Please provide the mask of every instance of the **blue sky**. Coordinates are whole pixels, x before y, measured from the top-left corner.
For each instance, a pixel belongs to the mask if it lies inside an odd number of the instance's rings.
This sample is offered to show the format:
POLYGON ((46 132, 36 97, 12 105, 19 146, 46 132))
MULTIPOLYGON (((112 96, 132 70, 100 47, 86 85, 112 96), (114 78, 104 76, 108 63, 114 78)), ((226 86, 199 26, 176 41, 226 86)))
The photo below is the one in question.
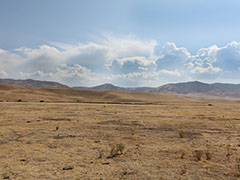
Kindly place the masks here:
POLYGON ((125 86, 156 86, 166 83, 193 80, 198 80, 206 82, 227 82, 240 83, 238 79, 240 72, 240 25, 239 21, 240 15, 240 1, 236 0, 200 0, 196 1, 190 0, 123 0, 119 1, 107 0, 43 0, 39 1, 27 0, 0 0, 0 78, 29 78, 47 80, 55 80, 72 86, 77 85, 85 85, 89 86, 107 82, 125 86))

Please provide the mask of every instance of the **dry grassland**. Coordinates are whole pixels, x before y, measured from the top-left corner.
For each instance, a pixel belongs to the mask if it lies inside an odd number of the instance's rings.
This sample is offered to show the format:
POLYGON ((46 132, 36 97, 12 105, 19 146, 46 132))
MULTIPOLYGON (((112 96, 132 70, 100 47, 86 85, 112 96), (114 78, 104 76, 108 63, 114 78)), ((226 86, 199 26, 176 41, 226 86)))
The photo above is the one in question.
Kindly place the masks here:
POLYGON ((42 180, 117 180, 190 180, 221 180, 225 179, 236 180, 240 178, 240 104, 228 102, 214 102, 211 107, 208 102, 194 103, 165 103, 153 105, 102 104, 86 103, 61 103, 7 102, 1 102, 0 107, 0 179, 25 180, 37 179, 42 180), (110 154, 113 147, 121 143, 124 147, 123 153, 115 152, 115 156, 110 154))

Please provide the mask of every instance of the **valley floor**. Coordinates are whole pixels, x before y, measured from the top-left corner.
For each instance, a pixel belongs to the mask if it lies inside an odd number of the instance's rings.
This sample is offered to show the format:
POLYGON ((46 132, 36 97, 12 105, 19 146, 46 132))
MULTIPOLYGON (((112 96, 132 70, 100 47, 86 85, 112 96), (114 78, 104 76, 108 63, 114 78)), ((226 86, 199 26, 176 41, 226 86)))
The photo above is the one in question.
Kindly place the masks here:
POLYGON ((176 104, 172 103, 157 105, 98 104, 78 103, 57 103, 1 102, 0 107, 0 179, 25 180, 37 179, 42 180, 50 179, 63 180, 141 180, 210 180, 214 179, 221 180, 236 180, 240 178, 240 104, 234 103, 196 103, 176 104), (110 156, 111 149, 121 142, 124 147, 123 153, 115 156, 110 156))

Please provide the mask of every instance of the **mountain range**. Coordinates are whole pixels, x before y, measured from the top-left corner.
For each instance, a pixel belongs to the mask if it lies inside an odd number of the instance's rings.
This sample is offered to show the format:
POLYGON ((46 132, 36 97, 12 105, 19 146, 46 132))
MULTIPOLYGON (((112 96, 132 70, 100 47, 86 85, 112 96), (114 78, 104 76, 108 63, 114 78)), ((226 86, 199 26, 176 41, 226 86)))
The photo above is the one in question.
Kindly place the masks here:
POLYGON ((56 82, 50 81, 42 81, 30 79, 23 80, 19 79, 18 80, 12 79, 0 79, 0 84, 4 84, 20 86, 29 87, 47 88, 70 88, 66 85, 64 85, 56 82))
POLYGON ((124 87, 116 86, 112 84, 103 84, 98 86, 90 87, 86 87, 82 86, 78 87, 70 87, 66 85, 55 82, 47 81, 39 81, 30 79, 24 80, 4 79, 0 79, 0 84, 5 84, 21 86, 27 87, 50 88, 71 88, 75 89, 94 90, 105 90, 116 91, 133 92, 137 92, 160 93, 168 93, 181 94, 189 96, 198 96, 200 97, 204 95, 205 96, 220 97, 222 98, 227 97, 240 98, 240 84, 235 84, 217 83, 209 84, 197 81, 180 83, 170 84, 163 85, 158 87, 124 87))
POLYGON ((115 86, 111 84, 105 84, 93 87, 88 88, 84 87, 73 87, 79 89, 85 88, 83 89, 100 90, 115 90, 129 92, 138 92, 159 93, 167 93, 182 94, 192 96, 200 96, 204 95, 224 97, 236 97, 240 98, 240 84, 233 84, 215 83, 211 84, 203 83, 198 81, 195 81, 191 82, 186 82, 182 83, 168 84, 157 87, 141 87, 127 88, 123 87, 115 86))

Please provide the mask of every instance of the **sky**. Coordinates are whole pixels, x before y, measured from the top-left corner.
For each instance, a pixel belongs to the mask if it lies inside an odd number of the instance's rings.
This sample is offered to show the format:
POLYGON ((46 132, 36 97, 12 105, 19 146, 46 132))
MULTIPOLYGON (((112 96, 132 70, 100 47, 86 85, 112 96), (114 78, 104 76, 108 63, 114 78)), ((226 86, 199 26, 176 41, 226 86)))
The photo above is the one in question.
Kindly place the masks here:
POLYGON ((240 83, 240 21, 239 0, 180 0, 123 0, 119 1, 109 0, 40 0, 0 0, 0 78, 31 79, 55 81, 72 86, 93 86, 105 83, 111 83, 122 86, 159 86, 163 84, 198 80, 207 83, 221 82, 228 83, 240 83))

